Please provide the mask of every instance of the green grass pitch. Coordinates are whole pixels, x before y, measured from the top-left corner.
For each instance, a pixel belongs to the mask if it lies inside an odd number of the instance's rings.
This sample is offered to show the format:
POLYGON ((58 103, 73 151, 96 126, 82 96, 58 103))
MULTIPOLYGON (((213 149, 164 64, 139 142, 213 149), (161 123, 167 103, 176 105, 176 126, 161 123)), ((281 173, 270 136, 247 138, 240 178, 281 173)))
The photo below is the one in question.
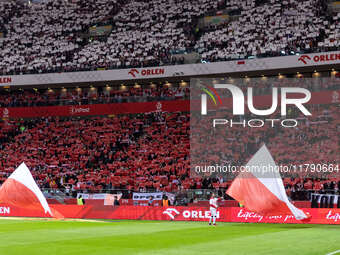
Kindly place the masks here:
POLYGON ((144 255, 148 254, 161 255, 193 255, 216 254, 234 254, 238 255, 265 254, 275 255, 279 254, 298 255, 321 255, 340 250, 340 226, 324 225, 299 225, 277 224, 251 224, 219 223, 217 227, 210 226, 205 222, 177 222, 155 221, 124 221, 88 222, 33 220, 15 220, 1 219, 0 224, 0 255, 51 255, 55 254, 62 255, 116 255, 125 254, 144 255))

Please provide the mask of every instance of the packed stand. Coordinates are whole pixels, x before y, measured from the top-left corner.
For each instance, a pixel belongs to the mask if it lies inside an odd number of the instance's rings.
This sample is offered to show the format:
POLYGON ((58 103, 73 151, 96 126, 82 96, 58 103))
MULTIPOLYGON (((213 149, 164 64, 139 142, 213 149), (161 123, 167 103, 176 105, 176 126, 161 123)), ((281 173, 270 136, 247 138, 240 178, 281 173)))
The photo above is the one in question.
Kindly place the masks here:
POLYGON ((255 6, 255 1, 228 1, 232 9, 237 9, 241 10, 241 14, 238 20, 215 26, 208 27, 197 42, 195 47, 202 55, 203 60, 212 62, 251 57, 266 57, 295 54, 337 50, 340 44, 339 36, 340 28, 340 13, 332 15, 330 15, 327 9, 327 1, 319 0, 308 0, 300 1, 290 0, 286 1, 274 0, 269 0, 264 4, 259 6, 255 6))
POLYGON ((117 0, 109 1, 105 0, 95 1, 74 0, 76 1, 53 0, 39 3, 29 3, 23 4, 18 2, 8 3, 2 3, 6 9, 5 14, 8 13, 2 20, 6 33, 5 37, 0 45, 0 49, 2 60, 0 63, 0 73, 26 73, 55 72, 61 70, 67 71, 75 53, 81 49, 83 42, 81 37, 81 33, 86 33, 90 25, 105 21, 108 17, 117 12, 121 1, 117 0))
POLYGON ((103 189, 122 188, 130 190, 158 189, 167 191, 176 190, 182 179, 188 178, 189 123, 187 114, 177 113, 172 114, 160 113, 151 113, 132 116, 125 115, 114 118, 64 119, 49 118, 30 121, 34 126, 27 130, 23 130, 12 140, 1 145, 1 181, 5 180, 19 162, 26 162, 41 187, 54 189, 67 187, 73 190, 94 190, 99 191, 103 189))
POLYGON ((222 1, 210 0, 185 1, 173 0, 150 0, 146 1, 138 0, 128 2, 120 12, 112 18, 114 28, 106 42, 95 41, 85 47, 74 56, 73 65, 80 65, 86 69, 90 69, 95 66, 105 67, 110 69, 115 68, 157 66, 167 64, 183 64, 183 58, 175 59, 171 57, 171 52, 178 50, 185 52, 188 48, 193 48, 195 43, 194 38, 190 35, 193 28, 197 24, 197 19, 209 11, 218 9, 219 5, 222 1))
MULTIPOLYGON (((50 118, 13 122, 2 122, 3 137, 11 134, 10 139, 1 140, 0 155, 1 180, 4 181, 14 169, 23 161, 27 163, 38 183, 42 188, 67 190, 74 193, 78 191, 99 192, 112 189, 122 189, 130 191, 147 191, 158 190, 170 192, 177 192, 190 189, 215 189, 221 191, 227 189, 232 180, 229 175, 205 176, 194 176, 190 174, 189 149, 190 151, 189 135, 190 125, 188 113, 179 113, 154 112, 137 115, 123 115, 115 117, 65 118, 50 118)), ((291 130, 260 128, 251 131, 238 127, 228 129, 224 141, 215 141, 215 148, 209 148, 213 153, 214 158, 208 159, 232 165, 244 165, 264 141, 278 165, 305 163, 315 163, 326 162, 338 164, 339 146, 339 114, 334 105, 313 106, 314 117, 309 123, 304 122, 296 129, 291 130), (225 153, 226 147, 230 152, 225 153), (224 153, 220 153, 222 146, 224 153)), ((326 174, 304 173, 298 174, 283 175, 286 189, 293 199, 307 200, 307 189, 322 193, 339 193, 339 176, 326 174)), ((208 136, 211 141, 215 136, 208 136)))
POLYGON ((185 1, 173 0, 154 0, 150 1, 136 0, 127 1, 117 0, 86 1, 82 0, 71 1, 57 0, 25 5, 18 3, 0 3, 0 9, 4 14, 0 21, 0 29, 5 30, 5 37, 0 45, 0 53, 3 57, 0 66, 0 74, 15 74, 89 70, 155 66, 177 64, 183 64, 185 60, 173 53, 194 51, 201 54, 200 59, 206 61, 217 61, 253 57, 262 57, 335 50, 339 47, 340 13, 336 14, 330 13, 324 0, 285 1, 273 0, 222 1, 210 0, 185 1), (234 15, 230 21, 223 24, 204 27, 198 26, 200 18, 226 12, 234 15), (112 31, 107 35, 96 37, 90 36, 89 27, 104 24, 112 26, 112 31))

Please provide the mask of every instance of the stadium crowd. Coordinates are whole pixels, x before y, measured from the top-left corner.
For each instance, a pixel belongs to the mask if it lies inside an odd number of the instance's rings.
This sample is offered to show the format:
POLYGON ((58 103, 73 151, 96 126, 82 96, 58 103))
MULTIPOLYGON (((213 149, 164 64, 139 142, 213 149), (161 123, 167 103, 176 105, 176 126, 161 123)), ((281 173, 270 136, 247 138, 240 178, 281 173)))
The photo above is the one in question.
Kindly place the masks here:
POLYGON ((202 59, 213 62, 234 59, 245 58, 250 56, 265 57, 299 53, 303 52, 306 53, 324 51, 337 50, 339 46, 340 13, 333 16, 328 14, 326 1, 309 0, 307 1, 287 1, 271 0, 260 6, 254 7, 253 1, 235 1, 241 11, 240 18, 236 21, 214 26, 210 26, 197 42, 195 47, 202 55, 202 59))
MULTIPOLYGON (((191 148, 191 163, 196 164, 193 154, 193 142, 189 143, 190 117, 189 113, 179 113, 153 112, 136 115, 124 115, 113 117, 63 118, 53 117, 30 120, 9 120, 1 122, 0 151, 1 182, 5 180, 20 162, 26 162, 40 186, 49 189, 59 189, 74 193, 78 191, 99 192, 111 189, 122 189, 130 191, 149 191, 158 190, 170 192, 177 192, 190 189, 215 189, 223 191, 231 184, 232 176, 227 175, 205 176, 190 175, 189 151, 191 148)), ((225 140, 215 142, 214 148, 209 147, 211 155, 207 155, 210 161, 233 165, 244 165, 262 143, 266 143, 278 165, 328 162, 336 164, 339 153, 339 118, 336 106, 325 105, 313 107, 314 116, 312 121, 303 123, 299 128, 291 130, 262 128, 251 130, 235 127, 222 132, 225 140), (328 124, 319 125, 326 117, 328 124), (237 141, 235 137, 243 138, 237 141)), ((310 191, 339 193, 340 179, 338 174, 321 174, 310 172, 283 174, 285 186, 292 199, 305 201, 310 191)), ((205 146, 211 143, 215 136, 207 136, 210 140, 205 146)))
MULTIPOLYGON (((175 53, 192 52, 199 53, 204 61, 218 61, 256 57, 269 57, 292 54, 339 50, 340 14, 331 13, 325 0, 275 0, 220 0, 132 0, 128 1, 118 0, 50 0, 26 4, 13 1, 0 1, 0 52, 1 56, 0 75, 73 71, 184 64, 184 57, 177 57, 175 53), (218 24, 199 26, 200 18, 227 12, 231 20, 218 24), (100 36, 89 36, 89 28, 107 25, 111 32, 100 36)), ((199 155, 206 155, 210 162, 243 166, 256 151, 262 143, 266 143, 278 165, 330 162, 336 164, 339 156, 339 113, 336 105, 314 105, 313 117, 308 120, 296 114, 303 124, 297 128, 291 129, 273 128, 243 129, 238 127, 216 131, 223 139, 211 136, 194 140, 198 134, 206 129, 205 123, 195 123, 188 113, 157 112, 109 117, 64 118, 52 117, 28 120, 0 120, 0 185, 19 163, 26 162, 41 188, 60 189, 75 193, 79 191, 99 192, 112 189, 122 189, 132 191, 160 190, 170 192, 179 192, 190 189, 216 189, 223 192, 230 184, 232 176, 225 175, 207 176, 191 176, 190 171, 189 151, 199 155), (213 149, 201 146, 214 143, 213 149), (194 143, 189 141, 189 129, 194 143)), ((121 88, 101 87, 1 91, 0 96, 0 107, 17 107, 59 105, 80 105, 101 103, 141 102, 159 100, 188 99, 190 90, 184 86, 155 86, 146 88, 138 86, 121 88)), ((288 194, 295 200, 306 200, 308 192, 339 193, 340 180, 338 175, 320 174, 305 172, 284 175, 284 183, 288 194)), ((257 80, 253 84, 259 94, 269 93, 272 86, 290 86, 301 85, 301 80, 282 80, 273 83, 257 80)), ((340 88, 330 78, 323 82, 307 82, 308 89, 312 90, 340 88)), ((203 164, 202 158, 191 157, 196 163, 203 164)), ((247 79, 243 79, 243 90, 249 85, 247 79)))
POLYGON ((0 65, 0 74, 42 73, 51 72, 108 69, 118 68, 154 66, 185 63, 183 57, 176 57, 175 52, 189 52, 194 51, 201 54, 201 60, 216 61, 252 57, 261 57, 334 50, 339 47, 340 14, 331 13, 324 0, 283 1, 275 0, 220 1, 210 0, 186 1, 170 0, 153 0, 149 1, 137 0, 126 1, 118 0, 110 1, 106 0, 94 1, 76 0, 72 1, 58 0, 27 4, 0 1, 0 10, 2 14, 0 21, 0 31, 3 31, 4 38, 0 38, 0 54, 2 58, 0 65), (237 14, 227 22, 218 25, 198 26, 200 19, 208 15, 214 15, 225 12, 237 14), (89 27, 108 25, 111 31, 108 35, 90 36, 89 27))

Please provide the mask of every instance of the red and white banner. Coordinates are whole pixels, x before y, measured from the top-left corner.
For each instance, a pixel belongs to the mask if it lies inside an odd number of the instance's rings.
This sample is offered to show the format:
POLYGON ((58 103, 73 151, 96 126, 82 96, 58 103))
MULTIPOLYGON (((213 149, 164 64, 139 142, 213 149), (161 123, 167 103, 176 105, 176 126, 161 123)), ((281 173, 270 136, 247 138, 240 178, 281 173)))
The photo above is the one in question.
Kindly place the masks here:
POLYGON ((148 200, 151 196, 153 200, 162 200, 163 196, 163 192, 144 193, 133 192, 135 193, 133 193, 133 197, 132 199, 136 201, 147 200, 148 200))
MULTIPOLYGON (((76 106, 57 106, 35 107, 18 107, 0 108, 0 118, 27 118, 53 116, 85 116, 104 115, 127 114, 132 114, 159 111, 171 112, 182 111, 190 111, 191 106, 193 110, 200 109, 200 101, 192 101, 190 106, 190 100, 174 100, 172 101, 161 101, 134 103, 97 104, 76 106)), ((311 99, 308 104, 340 104, 340 90, 325 90, 327 91, 313 92, 311 99)), ((254 99, 255 105, 258 107, 271 105, 272 101, 272 95, 265 95, 261 96, 255 96, 254 99)), ((223 100, 223 107, 232 107, 232 100, 223 100)), ((209 100, 208 102, 209 108, 216 108, 209 100)))
POLYGON ((311 196, 311 201, 312 207, 328 208, 339 207, 340 207, 340 195, 330 194, 322 194, 312 193, 311 196))
MULTIPOLYGON (((85 205, 81 206, 75 205, 49 205, 55 210, 62 214, 66 218, 110 219, 152 220, 164 220, 187 221, 209 221, 210 213, 208 207, 163 207, 141 206, 101 206, 85 205)), ((224 222, 243 222, 266 223, 304 223, 301 221, 297 220, 292 216, 262 216, 256 213, 250 212, 243 208, 233 207, 226 207, 224 208, 218 208, 217 221, 224 222)), ((340 209, 310 208, 303 208, 304 211, 309 213, 312 218, 308 223, 317 224, 340 224, 340 209)), ((32 210, 5 205, 0 205, 0 216, 37 217, 47 217, 42 211, 32 210)))
POLYGON ((77 106, 57 106, 35 107, 22 107, 0 108, 0 118, 28 118, 35 117, 58 116, 85 116, 104 115, 127 114, 145 113, 149 112, 160 111, 172 112, 181 111, 189 111, 190 107, 189 100, 176 100, 172 101, 161 101, 137 103, 127 103, 105 104, 97 104, 77 106))

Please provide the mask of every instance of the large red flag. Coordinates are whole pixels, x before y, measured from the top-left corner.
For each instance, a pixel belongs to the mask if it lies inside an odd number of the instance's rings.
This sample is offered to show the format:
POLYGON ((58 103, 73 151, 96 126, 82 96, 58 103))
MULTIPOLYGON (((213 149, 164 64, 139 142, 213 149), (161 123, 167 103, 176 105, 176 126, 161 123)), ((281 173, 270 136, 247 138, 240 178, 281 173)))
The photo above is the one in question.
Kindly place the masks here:
POLYGON ((266 146, 264 144, 259 151, 254 155, 245 167, 235 179, 229 188, 226 193, 245 206, 247 210, 255 212, 264 216, 277 215, 294 215, 295 219, 302 220, 309 218, 303 211, 295 207, 289 200, 286 194, 279 170, 266 146))

